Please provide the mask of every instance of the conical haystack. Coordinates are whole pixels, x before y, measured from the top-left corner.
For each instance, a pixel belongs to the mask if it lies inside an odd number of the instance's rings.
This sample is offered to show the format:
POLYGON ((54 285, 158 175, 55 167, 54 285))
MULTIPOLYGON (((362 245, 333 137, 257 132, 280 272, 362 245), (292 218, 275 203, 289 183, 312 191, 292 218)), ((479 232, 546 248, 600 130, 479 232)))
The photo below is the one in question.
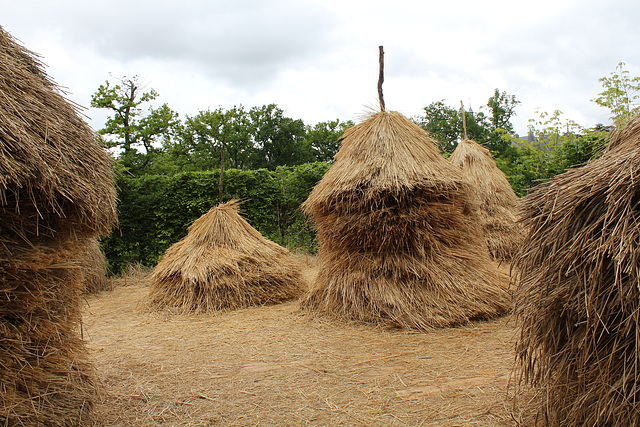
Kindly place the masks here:
POLYGON ((469 187, 458 169, 449 164, 440 154, 433 142, 422 129, 397 112, 381 112, 372 115, 362 123, 347 130, 334 163, 303 204, 303 210, 313 218, 318 233, 320 270, 313 286, 300 302, 303 309, 343 319, 392 326, 423 329, 461 324, 474 319, 486 319, 505 313, 509 304, 509 298, 485 249, 475 214, 477 208, 469 194, 469 187))
POLYGON ((92 367, 79 333, 82 286, 82 256, 87 240, 108 232, 116 220, 116 201, 111 158, 88 125, 81 118, 77 107, 65 99, 58 87, 49 80, 36 56, 15 42, 11 36, 0 27, 0 344, 0 425, 92 425, 97 421, 92 411, 98 395, 92 367))
POLYGON ((592 426, 640 424, 640 286, 640 204, 640 117, 636 117, 626 130, 613 134, 615 142, 604 155, 580 168, 568 171, 539 187, 523 200, 521 212, 525 225, 530 231, 515 262, 520 272, 520 282, 517 292, 517 316, 522 329, 516 353, 522 369, 522 381, 538 390, 543 401, 539 406, 550 425, 569 425, 592 426))
POLYGON ((238 201, 232 200, 211 209, 191 225, 186 236, 167 250, 154 270, 151 279, 151 305, 160 308, 168 308, 188 312, 203 312, 277 303, 298 297, 304 291, 300 265, 286 249, 266 239, 238 214, 238 201))
POLYGON ((509 261, 515 253, 524 236, 521 226, 517 221, 515 214, 519 200, 503 173, 497 166, 489 150, 470 139, 465 139, 459 143, 449 159, 450 163, 461 168, 465 177, 472 182, 480 206, 479 215, 481 225, 484 232, 486 244, 493 259, 500 261, 504 260, 509 261))

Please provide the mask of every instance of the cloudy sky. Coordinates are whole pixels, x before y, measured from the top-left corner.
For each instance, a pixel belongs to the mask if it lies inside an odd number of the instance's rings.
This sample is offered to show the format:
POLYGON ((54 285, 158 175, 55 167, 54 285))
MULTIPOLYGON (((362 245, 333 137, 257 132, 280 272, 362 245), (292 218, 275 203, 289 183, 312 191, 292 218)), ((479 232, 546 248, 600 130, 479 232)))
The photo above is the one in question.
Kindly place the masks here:
MULTIPOLYGON (((384 97, 387 108, 411 117, 422 114, 423 107, 440 100, 457 109, 461 102, 478 112, 497 88, 521 100, 514 122, 517 132, 524 133, 535 110, 546 111, 562 110, 564 117, 585 126, 610 122, 608 111, 591 101, 603 89, 597 78, 610 75, 622 60, 631 76, 640 76, 640 3, 636 0, 540 0, 530 3, 510 0, 458 1, 404 0, 68 0, 27 0, 4 2, 0 25, 29 49, 40 54, 50 76, 69 92, 68 98, 87 108, 93 92, 107 79, 136 75, 183 117, 202 110, 241 105, 249 107, 275 103, 290 117, 311 124, 336 119, 357 121, 368 108, 377 106, 378 46, 383 44, 385 53, 384 97)), ((93 128, 100 128, 106 117, 105 111, 86 109, 93 128)))

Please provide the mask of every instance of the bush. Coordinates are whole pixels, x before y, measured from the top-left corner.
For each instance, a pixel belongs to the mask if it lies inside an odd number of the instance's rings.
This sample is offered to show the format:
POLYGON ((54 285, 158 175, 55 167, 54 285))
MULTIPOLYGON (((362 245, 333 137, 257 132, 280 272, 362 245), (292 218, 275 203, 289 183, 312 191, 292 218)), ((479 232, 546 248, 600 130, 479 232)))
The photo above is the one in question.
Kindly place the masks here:
MULTIPOLYGON (((151 175, 138 178, 124 175, 118 178, 119 204, 118 208, 119 226, 102 243, 112 273, 120 273, 127 265, 138 263, 144 266, 152 267, 169 247, 186 235, 188 226, 196 219, 219 203, 219 171, 214 170, 202 172, 187 172, 171 176, 161 175, 151 175)), ((241 213, 246 220, 267 238, 291 249, 299 249, 314 252, 317 247, 315 234, 299 207, 308 196, 311 190, 329 168, 329 163, 320 162, 288 167, 279 167, 274 171, 263 169, 250 171, 233 169, 225 170, 223 199, 226 201, 233 198, 241 200, 241 213)))

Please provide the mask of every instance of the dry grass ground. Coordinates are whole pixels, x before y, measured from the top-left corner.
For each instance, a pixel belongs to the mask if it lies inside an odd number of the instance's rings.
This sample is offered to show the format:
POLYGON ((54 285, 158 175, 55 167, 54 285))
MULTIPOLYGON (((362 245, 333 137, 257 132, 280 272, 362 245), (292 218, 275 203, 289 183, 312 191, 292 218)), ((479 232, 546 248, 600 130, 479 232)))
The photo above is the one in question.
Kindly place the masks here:
MULTIPOLYGON (((179 315, 149 311, 146 306, 148 288, 140 278, 129 278, 127 286, 115 286, 113 290, 89 297, 84 316, 84 335, 104 386, 104 394, 99 409, 107 426, 262 426, 349 425, 360 426, 515 426, 513 390, 509 383, 514 360, 513 352, 516 329, 510 318, 424 333, 411 333, 399 330, 381 330, 364 326, 336 324, 299 313, 297 301, 273 306, 252 308, 210 315, 179 315)), ((310 280, 316 272, 314 260, 310 258, 306 275, 310 280)))

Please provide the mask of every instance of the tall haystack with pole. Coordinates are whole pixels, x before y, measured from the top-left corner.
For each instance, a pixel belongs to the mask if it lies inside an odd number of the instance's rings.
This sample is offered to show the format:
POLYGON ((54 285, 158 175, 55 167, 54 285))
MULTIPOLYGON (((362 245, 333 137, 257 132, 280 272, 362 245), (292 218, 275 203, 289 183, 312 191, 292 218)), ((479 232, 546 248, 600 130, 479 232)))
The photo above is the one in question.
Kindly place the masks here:
POLYGON ((239 204, 237 200, 232 200, 212 208, 191 225, 186 236, 167 250, 154 270, 151 279, 150 300, 151 306, 162 309, 171 309, 183 312, 205 312, 243 308, 251 306, 275 304, 298 297, 304 289, 301 267, 288 250, 265 238, 239 215, 239 204))
POLYGON ((309 291, 301 300, 301 309, 340 319, 421 330, 462 324, 475 319, 486 319, 502 315, 509 308, 509 296, 490 260, 477 224, 475 199, 470 195, 470 189, 460 170, 447 162, 425 131, 398 112, 384 110, 384 104, 381 97, 381 111, 370 115, 366 120, 346 131, 334 163, 303 204, 303 209, 314 221, 320 246, 318 255, 320 268, 316 279, 309 291))
POLYGON ((591 426, 640 424, 640 269, 640 179, 640 117, 635 117, 627 127, 612 134, 609 148, 604 155, 580 168, 570 170, 540 186, 523 200, 521 211, 524 224, 529 231, 514 264, 518 268, 520 279, 516 294, 517 317, 521 327, 521 335, 516 347, 523 385, 529 385, 541 395, 540 411, 549 424, 591 426))
POLYGON ((450 163, 460 168, 465 176, 472 184, 479 203, 479 220, 484 233, 486 245, 492 258, 499 261, 507 261, 511 260, 524 236, 521 226, 517 221, 516 212, 519 200, 503 173, 497 166, 489 150, 467 137, 465 123, 465 135, 463 140, 459 143, 449 159, 450 163))
POLYGON ((37 56, 20 45, 0 27, 0 343, 0 425, 89 425, 94 422, 92 409, 98 395, 93 370, 79 333, 81 315, 82 269, 84 251, 89 240, 109 232, 116 219, 116 202, 111 159, 91 129, 82 119, 76 106, 68 101, 58 87, 47 76, 37 56))

